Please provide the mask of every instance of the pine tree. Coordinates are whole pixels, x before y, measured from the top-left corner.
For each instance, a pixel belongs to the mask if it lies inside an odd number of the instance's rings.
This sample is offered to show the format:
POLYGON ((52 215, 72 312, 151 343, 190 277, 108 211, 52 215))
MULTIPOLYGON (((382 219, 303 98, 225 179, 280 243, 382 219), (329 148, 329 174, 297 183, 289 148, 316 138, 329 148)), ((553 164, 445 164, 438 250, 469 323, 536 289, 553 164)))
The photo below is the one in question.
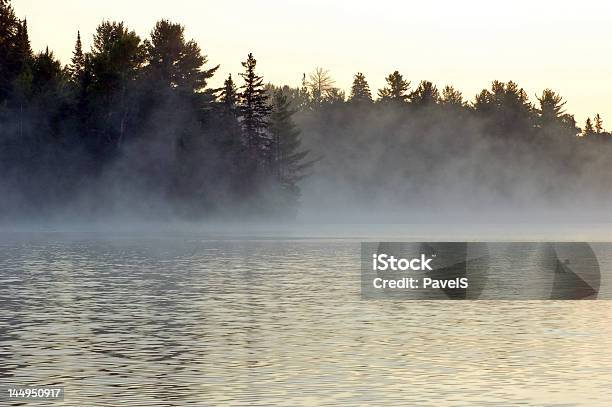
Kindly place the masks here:
POLYGON ((27 20, 25 19, 19 22, 17 29, 15 41, 14 57, 18 65, 16 69, 20 72, 24 69, 26 65, 30 63, 33 55, 29 39, 27 24, 27 20))
POLYGON ((92 49, 86 61, 89 65, 88 72, 91 76, 91 94, 87 96, 96 102, 95 111, 99 119, 96 124, 98 128, 92 129, 96 135, 95 141, 98 145, 94 148, 109 154, 113 147, 120 147, 133 121, 131 113, 135 108, 137 102, 133 96, 133 91, 136 80, 141 73, 145 58, 144 52, 140 38, 133 30, 129 30, 122 22, 113 22, 105 21, 97 27, 94 35, 92 49))
POLYGON ((172 23, 166 19, 157 22, 151 34, 151 41, 145 41, 144 45, 147 55, 148 68, 153 80, 158 80, 171 87, 184 89, 190 91, 196 91, 204 89, 207 84, 207 80, 213 76, 219 66, 208 69, 201 69, 207 63, 207 57, 203 55, 200 48, 194 40, 185 41, 184 28, 181 24, 172 23))
POLYGON ((527 94, 523 88, 519 88, 518 84, 512 81, 508 81, 505 86, 505 90, 503 94, 503 100, 502 105, 504 110, 516 116, 522 116, 526 118, 532 115, 533 109, 533 105, 529 102, 527 94))
POLYGON ((540 104, 538 111, 540 125, 542 126, 556 122, 560 120, 564 114, 563 108, 566 103, 559 94, 550 89, 545 89, 540 97, 537 98, 540 104))
POLYGON ((490 119, 490 131, 499 134, 517 134, 525 137, 533 134, 534 127, 536 116, 536 112, 529 100, 526 92, 513 81, 505 83, 496 80, 492 84, 491 91, 484 90, 478 95, 474 104, 474 107, 478 114, 483 114, 490 119))
POLYGON ((357 103, 367 103, 372 102, 372 98, 369 86, 367 82, 363 73, 359 72, 354 76, 354 80, 351 89, 351 94, 348 102, 357 103))
POLYGON ((390 101, 395 102, 406 102, 409 96, 406 92, 408 91, 410 86, 410 82, 403 79, 403 77, 398 71, 394 71, 394 72, 386 77, 387 86, 379 90, 378 93, 380 100, 384 102, 390 101))
POLYGON ((82 82, 85 71, 85 56, 83 52, 80 31, 77 31, 77 39, 75 44, 75 48, 71 59, 71 63, 68 68, 68 71, 73 82, 79 84, 82 82))
POLYGON ((128 29, 123 22, 113 22, 105 21, 97 27, 94 35, 91 56, 91 64, 94 81, 99 91, 108 92, 122 89, 130 81, 136 78, 144 62, 144 54, 140 38, 135 32, 128 29))
POLYGON ((590 118, 587 118, 586 122, 585 123, 585 127, 582 134, 584 136, 590 136, 594 134, 594 130, 592 122, 590 118))
POLYGON ((214 131, 214 137, 220 149, 221 155, 220 159, 224 161, 224 175, 231 179, 243 181, 247 175, 251 167, 250 159, 243 143, 242 130, 238 117, 239 109, 238 105, 239 101, 239 95, 231 74, 230 73, 224 82, 224 86, 219 90, 219 112, 217 116, 214 120, 216 124, 214 131))
POLYGON ((601 114, 597 113, 594 119, 594 129, 596 134, 601 134, 603 131, 603 120, 600 115, 601 114))
POLYGON ((444 87, 442 92, 442 96, 440 100, 440 103, 445 106, 460 107, 464 106, 464 103, 462 93, 454 88, 453 86, 448 85, 444 87))
POLYGON ((57 92, 64 82, 65 74, 60 63, 55 57, 53 53, 47 47, 44 52, 37 54, 32 65, 32 83, 33 91, 40 94, 57 92))
POLYGON ((246 144, 251 151, 257 154, 261 154, 267 147, 267 140, 266 131, 271 108, 268 104, 268 96, 263 84, 263 78, 255 73, 256 61, 251 52, 249 53, 246 61, 242 62, 245 72, 240 74, 246 83, 241 87, 240 100, 241 98, 240 109, 242 123, 246 139, 246 144))
POLYGON ((227 113, 235 114, 237 109, 238 97, 238 92, 230 73, 228 77, 224 82, 224 87, 221 89, 220 100, 224 110, 227 113))
POLYGON ((418 88, 411 94, 411 103, 418 107, 423 107, 435 104, 439 102, 439 92, 436 86, 432 82, 426 81, 421 81, 418 88))

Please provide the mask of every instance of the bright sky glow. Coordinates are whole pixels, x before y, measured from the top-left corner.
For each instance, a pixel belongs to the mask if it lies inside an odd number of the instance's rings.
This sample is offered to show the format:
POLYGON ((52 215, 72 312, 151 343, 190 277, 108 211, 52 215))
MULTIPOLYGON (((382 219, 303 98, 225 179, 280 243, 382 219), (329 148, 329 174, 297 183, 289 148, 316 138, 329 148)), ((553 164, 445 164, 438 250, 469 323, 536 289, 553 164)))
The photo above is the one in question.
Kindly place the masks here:
POLYGON ((92 33, 102 19, 121 20, 145 38, 157 19, 165 18, 185 24, 188 36, 197 40, 212 64, 222 64, 213 84, 218 85, 229 72, 241 72, 240 61, 252 51, 267 82, 297 86, 303 74, 319 66, 329 69, 338 86, 347 90, 356 71, 364 72, 374 92, 383 85, 385 76, 397 68, 415 85, 422 79, 429 79, 440 87, 451 83, 470 99, 494 79, 514 80, 524 87, 532 99, 547 86, 560 92, 567 101, 567 110, 575 114, 579 124, 597 112, 603 115, 605 128, 612 129, 612 3, 593 0, 573 1, 526 1, 500 2, 488 0, 456 1, 421 1, 417 2, 382 0, 370 1, 291 0, 273 1, 236 0, 232 1, 180 0, 168 1, 138 0, 12 0, 18 17, 27 17, 33 48, 38 51, 48 45, 64 63, 69 61, 77 30, 81 30, 85 46, 89 45, 92 33))

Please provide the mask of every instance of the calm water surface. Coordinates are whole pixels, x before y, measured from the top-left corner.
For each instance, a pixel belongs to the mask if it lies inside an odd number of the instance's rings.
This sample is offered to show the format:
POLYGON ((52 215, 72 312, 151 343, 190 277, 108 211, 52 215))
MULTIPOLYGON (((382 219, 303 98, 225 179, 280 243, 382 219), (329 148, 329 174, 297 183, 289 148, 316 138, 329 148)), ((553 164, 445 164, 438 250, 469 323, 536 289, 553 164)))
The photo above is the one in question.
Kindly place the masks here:
POLYGON ((159 405, 384 405, 461 406, 540 405, 553 406, 612 406, 612 301, 525 302, 477 301, 452 302, 366 301, 360 299, 360 239, 207 239, 190 236, 157 238, 46 234, 42 235, 4 235, 0 240, 0 385, 64 385, 66 406, 159 405))

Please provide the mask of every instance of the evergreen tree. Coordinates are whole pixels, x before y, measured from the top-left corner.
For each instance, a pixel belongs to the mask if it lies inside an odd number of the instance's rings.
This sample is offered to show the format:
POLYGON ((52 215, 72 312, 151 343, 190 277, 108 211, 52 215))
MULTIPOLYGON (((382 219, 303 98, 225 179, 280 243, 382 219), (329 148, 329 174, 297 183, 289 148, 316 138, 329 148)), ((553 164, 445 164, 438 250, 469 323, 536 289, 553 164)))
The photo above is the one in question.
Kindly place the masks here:
POLYGON ((305 72, 302 77, 301 86, 298 91, 297 100, 296 106, 298 110, 306 110, 312 106, 312 100, 308 85, 305 72))
POLYGON ((587 118, 586 122, 585 123, 585 127, 583 130, 582 135, 585 136, 590 136, 594 134, 595 134, 594 128, 592 122, 590 118, 587 118))
POLYGON ((276 172, 278 177, 282 184, 287 185, 293 185, 303 177, 303 170, 307 168, 311 163, 303 163, 304 158, 308 155, 309 151, 300 151, 301 142, 301 130, 297 128, 292 118, 296 111, 291 108, 286 96, 281 91, 277 90, 273 95, 272 104, 273 108, 270 118, 270 132, 272 136, 275 147, 275 156, 276 172))
POLYGON ((225 112, 235 114, 237 109, 237 105, 239 97, 237 89, 232 78, 232 74, 229 74, 228 78, 224 81, 224 85, 221 91, 220 100, 225 112))
POLYGON ((19 64, 15 57, 16 39, 20 24, 14 13, 13 9, 8 0, 0 0, 0 103, 8 97, 11 91, 13 81, 19 75, 19 64))
POLYGON ((432 82, 426 81, 421 81, 418 88, 411 94, 411 100, 412 104, 418 107, 423 107, 432 105, 438 103, 440 98, 438 89, 432 82))
POLYGON ((286 197, 291 205, 295 205, 299 196, 299 189, 297 182, 304 177, 304 171, 313 163, 303 161, 310 152, 306 150, 301 150, 301 132, 292 120, 292 116, 296 111, 290 108, 290 105, 285 95, 279 89, 274 93, 272 101, 273 109, 270 118, 270 132, 272 136, 274 152, 274 158, 273 162, 276 176, 286 197))
POLYGON ((12 85, 12 91, 10 94, 18 110, 17 114, 18 122, 19 137, 23 137, 25 114, 27 109, 26 105, 32 94, 33 80, 32 68, 33 56, 29 39, 26 20, 18 21, 17 21, 13 47, 10 58, 12 75, 16 75, 13 80, 12 85))
POLYGON ((594 119, 594 129, 596 134, 601 134, 603 131, 603 121, 599 113, 597 113, 594 119))
POLYGON ((271 108, 268 103, 268 96, 263 84, 263 78, 255 72, 256 64, 256 60, 250 52, 246 61, 242 62, 245 72, 240 74, 243 78, 245 83, 241 88, 240 99, 241 99, 240 108, 242 123, 246 139, 246 143, 252 153, 260 154, 266 150, 268 139, 266 133, 271 108))
POLYGON ((192 40, 186 41, 184 35, 184 28, 181 24, 172 23, 167 20, 157 22, 151 34, 151 40, 144 43, 147 56, 148 68, 153 80, 161 81, 168 86, 191 91, 199 91, 206 87, 208 79, 212 77, 219 66, 203 70, 203 66, 207 61, 207 57, 203 55, 199 46, 192 40))
POLYGON ((367 82, 363 73, 359 72, 354 76, 353 83, 351 89, 351 94, 348 102, 357 103, 367 103, 372 102, 372 98, 369 86, 367 82))
POLYGON ((227 79, 224 82, 223 88, 221 88, 219 98, 223 119, 221 125, 221 132, 226 134, 224 141, 229 149, 237 149, 241 142, 241 133, 240 124, 238 120, 240 96, 234 82, 231 74, 229 74, 227 79))
POLYGON ((533 106, 529 101, 528 97, 525 91, 512 81, 505 83, 496 80, 492 84, 491 91, 483 90, 476 98, 474 105, 476 112, 490 119, 490 124, 489 128, 492 133, 499 134, 517 134, 525 137, 531 135, 535 126, 535 110, 533 106))
POLYGON ((504 110, 512 114, 527 116, 531 116, 533 109, 533 107, 528 99, 527 93, 514 82, 509 80, 505 86, 503 94, 502 105, 504 110))
POLYGON ((106 93, 117 91, 124 91, 127 84, 136 78, 144 62, 144 52, 140 38, 135 32, 127 29, 122 22, 113 22, 105 21, 97 27, 94 35, 91 56, 91 66, 94 83, 98 91, 106 93))
POLYGON ((24 19, 18 23, 15 39, 14 58, 17 65, 15 70, 18 72, 22 72, 32 60, 32 55, 33 55, 29 39, 27 24, 27 20, 24 19))
POLYGON ((473 109, 478 113, 485 116, 491 114, 494 110, 493 95, 488 89, 484 89, 476 95, 472 104, 473 109))
POLYGON ((448 85, 444 87, 442 92, 442 96, 440 100, 440 103, 445 106, 460 107, 464 106, 464 103, 462 93, 454 88, 453 86, 448 85))
POLYGON ((566 103, 559 94, 550 89, 545 89, 537 99, 539 103, 539 108, 535 111, 536 115, 536 126, 551 135, 556 136, 560 134, 564 134, 568 136, 574 136, 580 131, 576 127, 576 123, 574 117, 563 110, 566 103))
POLYGON ((407 93, 410 86, 410 82, 403 79, 403 76, 397 71, 395 71, 386 77, 387 86, 379 90, 378 93, 380 101, 385 102, 389 101, 396 102, 406 102, 409 97, 407 93))
POLYGON ((75 48, 71 59, 71 63, 68 68, 68 71, 72 80, 75 84, 79 84, 82 82, 85 72, 85 56, 83 52, 80 31, 77 31, 77 39, 75 44, 75 48))
POLYGON ((537 98, 540 104, 538 111, 540 125, 542 126, 560 121, 565 112, 564 112, 563 108, 566 103, 560 95, 550 89, 545 89, 542 93, 542 95, 537 98))
POLYGON ((346 95, 344 91, 338 88, 332 88, 328 93, 328 95, 325 101, 326 104, 331 106, 344 103, 346 99, 346 95))
POLYGON ((91 77, 91 92, 86 97, 96 102, 92 109, 96 117, 92 122, 95 127, 87 129, 96 136, 87 138, 93 143, 92 147, 100 155, 99 160, 121 145, 130 129, 136 127, 133 113, 138 103, 133 94, 136 80, 141 72, 145 56, 140 38, 135 32, 130 30, 121 22, 113 22, 105 21, 98 26, 94 35, 92 49, 87 61, 89 73, 91 77))
POLYGON ((37 54, 32 65, 32 82, 33 92, 40 94, 59 91, 65 82, 64 73, 60 61, 55 58, 53 53, 47 47, 44 52, 37 54))

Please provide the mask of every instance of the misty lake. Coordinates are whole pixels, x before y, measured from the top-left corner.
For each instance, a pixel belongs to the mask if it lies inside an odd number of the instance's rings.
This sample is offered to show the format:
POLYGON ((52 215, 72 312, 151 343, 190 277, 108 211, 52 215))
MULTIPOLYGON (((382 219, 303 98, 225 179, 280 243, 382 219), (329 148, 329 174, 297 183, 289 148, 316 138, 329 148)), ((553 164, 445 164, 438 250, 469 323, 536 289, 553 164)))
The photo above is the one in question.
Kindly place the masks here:
POLYGON ((194 234, 174 234, 142 236, 97 234, 17 233, 0 235, 0 385, 64 385, 66 406, 114 406, 126 403, 141 405, 345 405, 496 406, 500 405, 609 406, 612 399, 612 301, 378 301, 360 299, 360 239, 276 237, 213 237, 194 234))

